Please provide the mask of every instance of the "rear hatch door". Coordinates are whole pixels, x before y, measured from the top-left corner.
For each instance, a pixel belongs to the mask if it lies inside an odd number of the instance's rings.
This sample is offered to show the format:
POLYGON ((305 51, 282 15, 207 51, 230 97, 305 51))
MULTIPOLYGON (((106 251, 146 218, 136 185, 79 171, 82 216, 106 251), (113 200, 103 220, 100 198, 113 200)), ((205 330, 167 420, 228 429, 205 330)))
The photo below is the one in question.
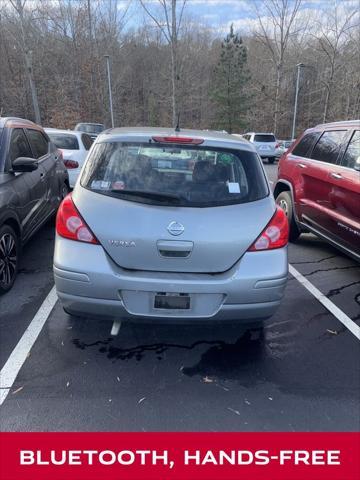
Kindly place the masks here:
POLYGON ((204 208, 195 208, 149 205, 125 200, 97 193, 82 188, 74 193, 74 201, 81 214, 107 253, 118 266, 128 269, 171 272, 185 272, 216 273, 226 271, 234 265, 256 239, 274 214, 275 208, 273 199, 269 197, 251 203, 204 208))

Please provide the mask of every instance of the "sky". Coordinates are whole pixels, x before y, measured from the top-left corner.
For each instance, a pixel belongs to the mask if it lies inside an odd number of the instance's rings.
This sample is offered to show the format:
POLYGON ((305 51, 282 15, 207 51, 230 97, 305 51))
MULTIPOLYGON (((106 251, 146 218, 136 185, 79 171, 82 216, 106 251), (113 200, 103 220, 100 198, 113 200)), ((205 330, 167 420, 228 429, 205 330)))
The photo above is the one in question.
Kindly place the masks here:
MULTIPOLYGON (((250 31, 255 24, 256 16, 256 6, 266 15, 265 7, 261 7, 261 0, 187 0, 185 8, 186 15, 212 28, 225 33, 229 30, 231 24, 233 23, 236 30, 244 34, 250 31)), ((358 7, 360 11, 360 0, 303 0, 301 6, 301 15, 321 17, 321 12, 337 5, 339 10, 346 11, 358 7)), ((136 27, 144 18, 142 8, 137 0, 118 0, 118 9, 124 11, 129 5, 127 27, 136 27)), ((155 12, 158 7, 158 0, 144 0, 150 11, 155 12)), ((178 0, 178 4, 182 5, 182 0, 178 0)))

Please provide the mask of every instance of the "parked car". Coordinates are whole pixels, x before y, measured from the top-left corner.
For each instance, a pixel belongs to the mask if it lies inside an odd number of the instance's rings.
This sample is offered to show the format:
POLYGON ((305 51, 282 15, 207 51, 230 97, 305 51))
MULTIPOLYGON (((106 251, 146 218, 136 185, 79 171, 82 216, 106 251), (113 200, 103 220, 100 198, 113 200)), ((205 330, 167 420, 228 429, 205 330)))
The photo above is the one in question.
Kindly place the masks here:
POLYGON ((69 176, 70 187, 73 188, 80 172, 89 150, 94 140, 87 134, 79 131, 62 130, 50 128, 46 128, 45 131, 48 135, 50 139, 61 152, 62 152, 64 164, 68 170, 69 176))
POLYGON ((75 127, 74 131, 80 131, 89 134, 92 139, 95 140, 98 135, 105 130, 105 126, 103 124, 97 123, 78 123, 75 127))
POLYGON ((255 148, 262 159, 267 158, 269 163, 272 164, 275 162, 277 154, 278 143, 273 133, 266 133, 248 132, 250 133, 243 134, 243 138, 254 144, 255 148))
POLYGON ((69 190, 68 174, 62 160, 61 154, 51 142, 42 128, 26 119, 9 118, 0 118, 0 294, 4 294, 11 289, 15 280, 19 263, 19 255, 22 247, 25 243, 56 211, 61 201, 67 194, 69 190))
POLYGON ((277 143, 276 154, 276 158, 279 159, 290 147, 294 141, 295 140, 278 140, 277 143))
POLYGON ((348 121, 319 125, 314 128, 308 129, 281 159, 279 163, 278 179, 274 192, 277 202, 287 215, 290 225, 290 240, 296 240, 303 231, 309 231, 319 236, 358 260, 360 260, 360 121, 348 121))
POLYGON ((283 210, 277 207, 267 181, 262 164, 253 146, 228 134, 190 130, 178 132, 171 129, 117 128, 100 135, 93 146, 74 190, 62 203, 57 216, 54 273, 57 291, 66 313, 77 316, 96 316, 101 319, 119 317, 124 320, 180 321, 229 320, 252 322, 270 317, 279 305, 286 285, 288 269, 287 257, 288 223, 283 210), (193 159, 192 167, 181 170, 176 161, 189 156, 193 159), (172 159, 167 163, 158 163, 163 154, 172 159))

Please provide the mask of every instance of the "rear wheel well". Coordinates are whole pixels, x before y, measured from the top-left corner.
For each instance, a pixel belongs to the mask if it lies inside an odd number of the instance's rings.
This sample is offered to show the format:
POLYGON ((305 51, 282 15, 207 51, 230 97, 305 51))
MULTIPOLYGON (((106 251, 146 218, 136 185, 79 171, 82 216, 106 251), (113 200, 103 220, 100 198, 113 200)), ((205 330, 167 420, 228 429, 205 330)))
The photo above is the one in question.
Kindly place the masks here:
POLYGON ((279 194, 285 191, 287 191, 291 193, 291 189, 290 188, 287 184, 280 182, 279 181, 275 187, 274 192, 274 194, 275 200, 279 194))
POLYGON ((3 225, 7 225, 11 227, 14 230, 20 241, 21 237, 21 231, 20 227, 18 223, 15 219, 11 218, 7 218, 3 223, 3 225))

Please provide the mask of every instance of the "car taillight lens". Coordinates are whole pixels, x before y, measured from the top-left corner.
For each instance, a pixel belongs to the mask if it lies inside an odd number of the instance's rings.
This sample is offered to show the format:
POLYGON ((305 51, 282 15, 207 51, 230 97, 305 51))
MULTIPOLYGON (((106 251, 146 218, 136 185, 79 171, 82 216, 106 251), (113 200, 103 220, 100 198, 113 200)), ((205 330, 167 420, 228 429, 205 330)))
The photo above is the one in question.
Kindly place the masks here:
POLYGON ((56 220, 56 230, 57 234, 65 238, 86 243, 100 244, 77 210, 72 200, 71 194, 69 194, 63 200, 58 210, 56 220))
POLYGON ((280 144, 278 143, 276 143, 275 148, 279 148, 280 146, 280 144))
POLYGON ((276 210, 274 215, 266 227, 261 234, 248 250, 249 251, 261 251, 273 249, 281 248, 287 245, 288 241, 289 229, 288 221, 285 212, 277 205, 276 210))
POLYGON ((66 159, 68 160, 64 160, 64 164, 67 169, 75 169, 79 167, 79 163, 77 161, 66 159))

